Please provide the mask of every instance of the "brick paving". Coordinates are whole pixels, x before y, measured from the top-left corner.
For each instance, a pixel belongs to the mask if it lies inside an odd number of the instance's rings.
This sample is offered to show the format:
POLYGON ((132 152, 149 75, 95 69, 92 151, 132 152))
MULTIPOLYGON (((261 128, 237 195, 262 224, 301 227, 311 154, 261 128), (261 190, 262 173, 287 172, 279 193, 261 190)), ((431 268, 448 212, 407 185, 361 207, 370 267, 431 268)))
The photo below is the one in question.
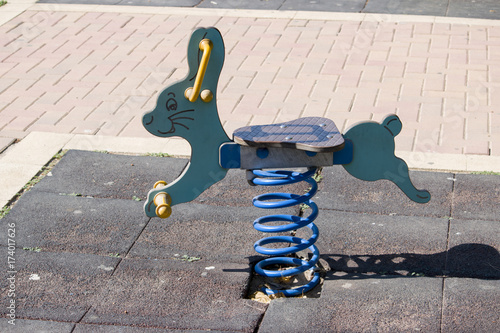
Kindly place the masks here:
POLYGON ((205 15, 153 14, 67 10, 64 5, 53 6, 50 10, 36 5, 0 27, 0 143, 23 138, 32 131, 128 137, 152 137, 142 128, 141 115, 154 107, 158 93, 168 84, 183 77, 187 73, 186 50, 189 34, 198 26, 216 26, 222 31, 226 47, 226 60, 219 84, 218 102, 220 117, 228 134, 240 126, 286 121, 303 116, 324 116, 333 119, 342 131, 360 120, 381 120, 386 114, 397 113, 405 125, 396 143, 396 149, 404 151, 465 154, 500 155, 500 26, 494 21, 443 23, 407 19, 397 22, 367 19, 363 16, 349 21, 316 18, 311 14, 309 19, 223 16, 212 10, 205 15))

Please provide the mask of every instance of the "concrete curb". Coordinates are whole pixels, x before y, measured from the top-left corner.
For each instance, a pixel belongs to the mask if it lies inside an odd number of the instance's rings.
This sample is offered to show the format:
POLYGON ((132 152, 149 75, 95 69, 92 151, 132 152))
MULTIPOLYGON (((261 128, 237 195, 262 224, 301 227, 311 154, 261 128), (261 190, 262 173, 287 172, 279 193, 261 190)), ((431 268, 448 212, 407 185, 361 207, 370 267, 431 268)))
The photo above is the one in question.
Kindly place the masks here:
POLYGON ((393 22, 416 22, 439 23, 475 25, 500 26, 500 21, 487 19, 469 19, 449 17, 409 15, 381 14, 376 14, 333 12, 297 11, 275 10, 224 9, 214 8, 157 7, 147 6, 88 5, 68 4, 34 4, 28 10, 41 11, 95 12, 129 13, 140 14, 162 14, 188 16, 212 16, 235 17, 269 18, 286 19, 309 20, 344 21, 393 22))
POLYGON ((0 26, 4 24, 28 9, 34 4, 36 3, 36 0, 9 0, 8 3, 0 8, 0 26))
MULTIPOLYGON (((175 156, 190 156, 189 142, 180 139, 150 138, 136 138, 81 135, 38 132, 32 132, 23 140, 7 149, 0 157, 0 187, 2 191, 0 195, 0 207, 5 206, 23 187, 31 179, 62 149, 72 149, 94 151, 104 151, 127 154, 166 153, 175 156)), ((420 152, 407 152, 397 151, 396 155, 404 159, 412 170, 468 173, 473 172, 500 172, 500 157, 494 156, 441 154, 420 152)))

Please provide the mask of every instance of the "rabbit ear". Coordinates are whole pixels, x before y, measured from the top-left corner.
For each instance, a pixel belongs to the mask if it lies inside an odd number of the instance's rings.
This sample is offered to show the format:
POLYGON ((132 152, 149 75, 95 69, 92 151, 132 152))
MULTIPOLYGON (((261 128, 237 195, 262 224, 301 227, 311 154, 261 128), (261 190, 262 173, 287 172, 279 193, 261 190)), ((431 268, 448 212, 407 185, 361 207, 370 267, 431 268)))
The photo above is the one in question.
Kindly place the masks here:
POLYGON ((188 45, 188 57, 189 72, 186 80, 191 87, 193 87, 196 80, 197 76, 202 75, 203 79, 201 85, 201 90, 208 90, 215 96, 217 85, 222 68, 224 60, 225 49, 222 37, 218 29, 211 27, 213 28, 199 28, 193 32, 188 45), (202 68, 202 60, 207 56, 205 55, 206 49, 202 48, 200 44, 204 40, 208 40, 211 45, 207 63, 203 73, 199 70, 202 68))

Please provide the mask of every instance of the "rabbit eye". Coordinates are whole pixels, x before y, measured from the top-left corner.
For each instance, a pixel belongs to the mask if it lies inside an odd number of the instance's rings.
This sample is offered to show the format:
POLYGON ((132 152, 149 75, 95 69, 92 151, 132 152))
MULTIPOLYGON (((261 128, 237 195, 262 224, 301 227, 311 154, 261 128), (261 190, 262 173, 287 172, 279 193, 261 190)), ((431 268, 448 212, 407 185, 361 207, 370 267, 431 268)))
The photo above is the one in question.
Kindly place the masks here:
POLYGON ((167 100, 166 105, 167 110, 172 111, 178 110, 177 109, 177 102, 172 98, 171 98, 167 100))

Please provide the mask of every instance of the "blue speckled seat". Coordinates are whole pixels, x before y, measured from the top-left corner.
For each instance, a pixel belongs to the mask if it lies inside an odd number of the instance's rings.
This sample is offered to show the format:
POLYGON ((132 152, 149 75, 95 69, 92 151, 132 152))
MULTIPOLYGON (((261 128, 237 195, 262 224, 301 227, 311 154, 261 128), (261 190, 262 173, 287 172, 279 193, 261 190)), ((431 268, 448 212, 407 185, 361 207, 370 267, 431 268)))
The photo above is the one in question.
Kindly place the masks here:
POLYGON ((259 147, 292 148, 315 152, 332 152, 341 150, 344 146, 344 139, 333 121, 329 119, 320 117, 306 117, 295 120, 278 124, 248 126, 237 129, 233 134, 233 140, 240 145, 259 147))

